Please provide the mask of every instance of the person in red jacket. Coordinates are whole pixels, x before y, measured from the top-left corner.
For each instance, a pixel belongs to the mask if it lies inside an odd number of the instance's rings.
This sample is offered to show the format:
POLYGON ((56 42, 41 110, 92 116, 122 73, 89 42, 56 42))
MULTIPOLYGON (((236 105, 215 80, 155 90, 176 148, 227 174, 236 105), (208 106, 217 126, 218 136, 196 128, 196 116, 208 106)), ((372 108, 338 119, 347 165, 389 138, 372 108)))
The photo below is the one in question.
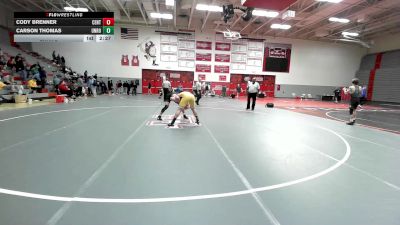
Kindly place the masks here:
POLYGON ((59 89, 61 94, 65 94, 69 97, 72 97, 74 95, 72 90, 68 87, 67 82, 68 81, 64 79, 58 86, 59 89))

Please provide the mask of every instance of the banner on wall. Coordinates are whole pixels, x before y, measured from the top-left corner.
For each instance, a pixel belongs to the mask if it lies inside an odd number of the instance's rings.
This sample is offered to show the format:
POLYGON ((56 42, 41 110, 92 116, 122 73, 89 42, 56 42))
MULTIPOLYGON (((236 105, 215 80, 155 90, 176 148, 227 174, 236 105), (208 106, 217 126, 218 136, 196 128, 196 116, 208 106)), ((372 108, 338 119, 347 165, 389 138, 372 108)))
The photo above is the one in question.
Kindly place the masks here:
POLYGON ((229 66, 227 65, 215 65, 214 68, 214 72, 217 73, 229 73, 229 66))
POLYGON ((231 49, 231 44, 229 43, 216 42, 215 49, 215 50, 222 51, 230 51, 231 49))
POLYGON ((121 61, 121 65, 124 66, 129 66, 129 60, 128 55, 122 55, 121 61))
POLYGON ((196 49, 205 50, 212 50, 212 42, 204 41, 196 41, 196 49))
POLYGON ((137 67, 139 66, 139 59, 137 55, 132 55, 132 59, 131 64, 132 66, 137 67))
POLYGON ((285 58, 287 57, 286 54, 287 49, 281 48, 272 48, 270 49, 269 50, 269 57, 274 58, 285 58))
POLYGON ((196 53, 196 61, 211 61, 212 58, 212 54, 210 53, 196 53))
POLYGON ((215 62, 230 62, 230 55, 228 54, 215 54, 215 62))
POLYGON ((226 81, 227 77, 226 75, 219 75, 219 81, 226 81))
POLYGON ((266 44, 265 42, 264 60, 263 71, 282 72, 289 72, 290 67, 291 51, 292 45, 290 44, 267 43, 266 44))
POLYGON ((196 72, 205 72, 210 73, 211 71, 211 65, 203 64, 196 64, 196 72))

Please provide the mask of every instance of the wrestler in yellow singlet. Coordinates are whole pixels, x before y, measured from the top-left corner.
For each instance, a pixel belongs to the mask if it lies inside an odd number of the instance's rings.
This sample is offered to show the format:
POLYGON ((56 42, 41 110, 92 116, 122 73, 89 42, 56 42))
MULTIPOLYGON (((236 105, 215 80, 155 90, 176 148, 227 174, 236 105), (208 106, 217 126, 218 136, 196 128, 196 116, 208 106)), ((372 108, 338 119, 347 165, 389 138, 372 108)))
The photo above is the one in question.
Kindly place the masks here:
POLYGON ((188 92, 182 92, 178 94, 173 94, 170 99, 179 105, 179 107, 176 112, 173 119, 168 125, 169 126, 174 126, 174 124, 176 120, 181 113, 185 113, 183 112, 190 107, 196 119, 196 124, 199 124, 199 119, 197 113, 195 109, 195 97, 192 93, 188 92))
POLYGON ((179 103, 179 106, 183 108, 184 108, 188 105, 191 107, 189 108, 194 108, 195 106, 195 97, 192 93, 188 92, 182 92, 177 95, 181 98, 181 99, 179 103))

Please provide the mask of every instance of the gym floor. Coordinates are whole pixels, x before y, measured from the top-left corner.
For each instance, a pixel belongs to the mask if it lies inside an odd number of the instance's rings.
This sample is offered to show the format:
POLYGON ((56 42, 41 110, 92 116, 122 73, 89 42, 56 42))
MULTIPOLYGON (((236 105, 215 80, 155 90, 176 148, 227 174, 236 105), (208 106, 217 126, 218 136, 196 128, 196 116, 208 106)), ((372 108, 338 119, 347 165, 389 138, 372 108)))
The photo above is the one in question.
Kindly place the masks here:
POLYGON ((358 114, 366 120, 373 120, 376 127, 360 125, 350 126, 338 120, 347 120, 347 111, 339 106, 337 110, 319 110, 325 113, 331 111, 326 118, 294 111, 293 102, 287 102, 291 107, 265 108, 265 101, 259 101, 254 112, 245 110, 245 99, 202 98, 198 108, 200 126, 191 124, 192 120, 177 119, 177 127, 167 129, 166 124, 178 106, 174 102, 166 112, 161 123, 154 119, 162 107, 162 102, 155 96, 101 96, 95 99, 90 99, 69 104, 54 104, 0 112, 0 225, 177 225, 268 225, 400 225, 400 136, 394 132, 378 129, 388 124, 390 130, 399 130, 399 110, 375 111, 374 106, 364 107, 371 117, 358 114))

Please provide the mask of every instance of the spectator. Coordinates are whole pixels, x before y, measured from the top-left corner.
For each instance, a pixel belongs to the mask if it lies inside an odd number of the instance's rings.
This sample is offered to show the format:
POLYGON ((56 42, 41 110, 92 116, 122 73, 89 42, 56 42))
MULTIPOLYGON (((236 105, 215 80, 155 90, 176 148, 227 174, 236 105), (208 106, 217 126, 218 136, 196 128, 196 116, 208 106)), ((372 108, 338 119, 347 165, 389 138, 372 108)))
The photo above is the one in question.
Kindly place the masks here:
POLYGON ((227 95, 227 88, 224 84, 224 86, 222 86, 221 95, 222 97, 226 97, 227 95))
POLYGON ((65 59, 62 55, 61 60, 61 66, 65 66, 65 59))
POLYGON ((88 79, 88 73, 86 69, 84 73, 84 78, 83 78, 85 83, 87 83, 88 79))
POLYGON ((35 79, 30 79, 29 81, 28 79, 27 86, 34 92, 35 92, 41 89, 40 88, 40 87, 37 86, 37 83, 35 79))
POLYGON ((84 87, 83 76, 81 76, 77 79, 76 86, 77 86, 76 93, 77 96, 83 96, 83 89, 84 87))
POLYGON ((237 98, 239 98, 240 94, 242 91, 242 89, 240 83, 238 83, 236 89, 237 98))
POLYGON ((139 82, 137 81, 139 80, 135 80, 133 83, 133 91, 132 95, 137 95, 137 87, 139 82))
POLYGON ((10 57, 8 61, 7 60, 7 65, 8 69, 13 70, 11 69, 15 68, 15 57, 10 57))
POLYGON ((0 50, 0 65, 3 69, 3 65, 4 67, 7 63, 7 61, 3 53, 2 52, 1 48, 0 50))
POLYGON ((59 84, 59 89, 61 94, 66 94, 68 97, 72 97, 73 95, 73 91, 68 87, 67 82, 69 80, 65 79, 59 84))
POLYGON ((1 90, 7 85, 1 81, 0 82, 0 90, 1 90))
POLYGON ((132 95, 134 95, 133 90, 135 84, 134 80, 132 80, 129 85, 130 87, 131 90, 132 88, 132 95))
POLYGON ((123 81, 119 80, 116 85, 117 87, 117 94, 122 94, 122 82, 123 81))
POLYGON ((127 82, 129 81, 126 81, 127 93, 128 96, 130 93, 131 88, 131 84, 129 83, 127 82))
POLYGON ((193 88, 196 99, 196 104, 199 105, 199 101, 201 98, 201 85, 200 81, 196 81, 193 88))
POLYGON ((107 82, 109 95, 111 95, 113 90, 113 83, 111 79, 109 77, 107 82))
POLYGON ((8 85, 10 85, 12 83, 11 80, 11 75, 9 74, 5 74, 7 75, 3 75, 3 82, 8 85))
POLYGON ((123 93, 126 93, 127 91, 127 83, 128 85, 127 81, 124 81, 123 84, 123 93))
POLYGON ((47 74, 44 68, 42 68, 39 70, 40 78, 40 83, 42 87, 42 89, 45 88, 46 83, 47 79, 47 74))
POLYGON ((341 101, 341 88, 339 87, 334 90, 335 102, 338 103, 341 101))
POLYGON ((58 54, 56 58, 56 64, 59 65, 60 65, 61 61, 60 55, 58 54))
POLYGON ((61 93, 60 92, 59 89, 59 85, 61 82, 61 78, 60 80, 59 75, 55 75, 53 78, 53 82, 54 86, 55 89, 57 94, 61 93))
POLYGON ((367 88, 364 84, 364 86, 362 86, 362 92, 360 100, 360 108, 363 104, 364 105, 367 100, 367 88))
POLYGON ((27 72, 26 72, 24 63, 23 58, 19 56, 20 57, 16 57, 16 61, 15 66, 16 68, 16 72, 19 73, 20 76, 23 81, 25 81, 27 78, 27 72))
POLYGON ((97 97, 97 94, 96 89, 97 83, 96 79, 93 78, 95 77, 91 77, 90 75, 88 84, 90 91, 91 89, 91 92, 93 96, 93 97, 97 97))
POLYGON ((57 61, 56 60, 56 55, 54 50, 53 49, 52 56, 53 62, 57 61))
POLYGON ((178 94, 182 92, 183 92, 183 88, 182 85, 180 85, 175 89, 175 93, 178 94))
POLYGON ((206 98, 210 93, 210 88, 211 90, 210 85, 210 83, 206 83, 205 86, 205 94, 206 98))
POLYGON ((103 80, 100 81, 101 94, 105 94, 107 91, 107 86, 103 80))
POLYGON ((148 94, 150 94, 151 96, 152 92, 151 90, 152 86, 151 81, 149 81, 148 86, 148 94))
POLYGON ((247 105, 246 110, 249 110, 250 108, 250 99, 252 99, 252 106, 251 110, 255 111, 254 110, 256 102, 257 93, 259 92, 260 86, 258 82, 256 82, 256 78, 252 78, 252 82, 248 81, 247 88, 248 97, 247 100, 247 105))

